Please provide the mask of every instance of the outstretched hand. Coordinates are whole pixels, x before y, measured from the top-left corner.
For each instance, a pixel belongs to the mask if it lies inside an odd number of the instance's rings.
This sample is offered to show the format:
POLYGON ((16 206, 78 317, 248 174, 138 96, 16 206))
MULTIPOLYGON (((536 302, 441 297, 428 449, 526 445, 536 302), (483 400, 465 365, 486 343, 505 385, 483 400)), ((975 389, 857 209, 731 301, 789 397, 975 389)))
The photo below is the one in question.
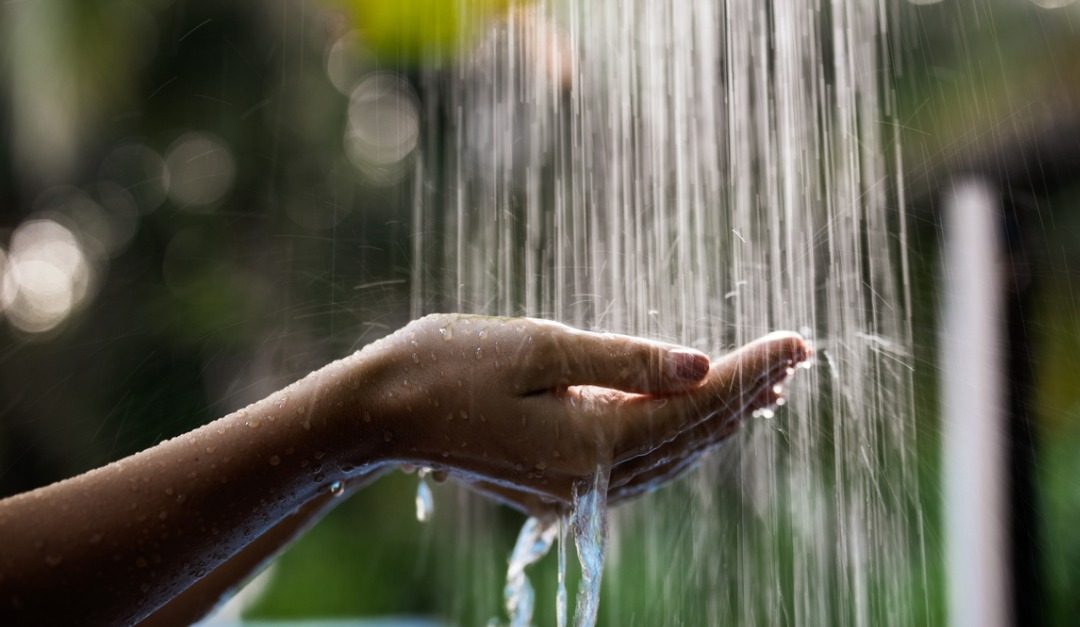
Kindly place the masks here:
POLYGON ((623 335, 585 332, 551 321, 458 315, 430 315, 365 349, 381 361, 381 393, 375 395, 375 412, 384 417, 387 462, 431 467, 529 513, 564 507, 570 500, 574 484, 590 479, 599 465, 610 466, 609 499, 614 502, 635 496, 682 473, 704 452, 735 432, 741 420, 756 410, 772 407, 778 400, 777 386, 788 378, 793 367, 809 358, 810 350, 797 333, 771 333, 711 363, 705 354, 682 347, 623 335))

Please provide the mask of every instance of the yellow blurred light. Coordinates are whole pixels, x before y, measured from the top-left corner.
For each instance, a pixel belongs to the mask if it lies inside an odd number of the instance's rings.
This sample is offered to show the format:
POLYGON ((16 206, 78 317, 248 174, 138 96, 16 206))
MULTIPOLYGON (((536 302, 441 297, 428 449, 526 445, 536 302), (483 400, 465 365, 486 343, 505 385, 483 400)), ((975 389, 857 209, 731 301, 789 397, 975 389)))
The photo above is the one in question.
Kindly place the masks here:
POLYGON ((413 63, 451 55, 462 46, 467 45, 486 21, 501 15, 512 5, 521 3, 514 0, 328 0, 345 8, 368 48, 381 59, 407 63, 413 63))

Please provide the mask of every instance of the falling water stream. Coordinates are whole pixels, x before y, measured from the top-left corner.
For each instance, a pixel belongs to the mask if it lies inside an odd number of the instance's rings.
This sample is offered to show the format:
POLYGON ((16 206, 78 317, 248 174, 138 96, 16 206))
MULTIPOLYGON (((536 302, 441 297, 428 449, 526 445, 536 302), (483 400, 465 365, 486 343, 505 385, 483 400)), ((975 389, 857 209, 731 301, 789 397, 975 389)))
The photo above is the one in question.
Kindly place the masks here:
MULTIPOLYGON (((592 624, 601 595, 600 622, 612 625, 756 624, 871 625, 910 622, 927 589, 915 464, 910 303, 902 176, 893 116, 889 4, 862 0, 544 0, 516 4, 463 45, 455 61, 426 71, 418 81, 426 108, 414 179, 413 312, 456 311, 552 318, 585 328, 637 334, 682 343, 717 356, 772 329, 793 329, 813 338, 819 366, 794 379, 787 403, 772 420, 755 419, 683 480, 606 514, 601 490, 583 491, 571 522, 582 573, 575 623, 592 624), (600 585, 605 536, 608 547, 602 596, 600 585)), ((530 520, 519 539, 510 580, 562 533, 530 520)), ((481 515, 487 505, 462 495, 462 533, 470 547, 490 543, 491 516, 481 515)), ((480 596, 491 588, 478 573, 462 578, 461 594, 480 596)), ((550 599, 558 624, 565 624, 565 577, 560 573, 558 600, 550 599)), ((515 609, 528 596, 518 584, 515 609)), ((560 571, 565 563, 565 541, 559 543, 560 571)))

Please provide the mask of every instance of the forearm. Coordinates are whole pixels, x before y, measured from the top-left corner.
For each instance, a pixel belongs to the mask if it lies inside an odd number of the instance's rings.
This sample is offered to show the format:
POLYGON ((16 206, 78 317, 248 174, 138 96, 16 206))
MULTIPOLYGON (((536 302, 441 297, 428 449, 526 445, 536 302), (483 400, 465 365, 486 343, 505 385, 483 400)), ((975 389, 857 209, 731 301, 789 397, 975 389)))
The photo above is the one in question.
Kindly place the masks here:
POLYGON ((379 462, 381 437, 375 438, 375 425, 363 419, 366 400, 356 384, 370 374, 364 359, 356 355, 324 368, 263 401, 138 454, 77 477, 0 501, 0 624, 125 624, 141 619, 210 572, 297 509, 328 490, 332 483, 373 469, 379 462))
MULTIPOLYGON (((191 624, 204 617, 240 585, 272 559, 287 545, 316 523, 336 505, 338 500, 332 493, 327 492, 318 495, 244 547, 237 553, 159 608, 139 623, 140 627, 165 627, 191 624)), ((347 490, 352 491, 376 479, 382 472, 374 472, 351 479, 347 490)))

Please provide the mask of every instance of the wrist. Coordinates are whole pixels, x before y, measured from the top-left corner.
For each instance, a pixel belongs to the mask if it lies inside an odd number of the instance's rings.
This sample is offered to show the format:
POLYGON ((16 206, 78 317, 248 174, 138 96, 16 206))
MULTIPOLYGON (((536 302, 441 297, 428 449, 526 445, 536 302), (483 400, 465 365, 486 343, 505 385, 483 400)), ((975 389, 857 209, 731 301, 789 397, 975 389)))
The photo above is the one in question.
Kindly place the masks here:
POLYGON ((309 384, 318 410, 311 412, 310 437, 322 448, 347 479, 377 471, 399 457, 397 447, 401 444, 396 423, 399 415, 395 382, 400 376, 395 360, 390 352, 375 344, 364 348, 313 373, 298 384, 309 384))

